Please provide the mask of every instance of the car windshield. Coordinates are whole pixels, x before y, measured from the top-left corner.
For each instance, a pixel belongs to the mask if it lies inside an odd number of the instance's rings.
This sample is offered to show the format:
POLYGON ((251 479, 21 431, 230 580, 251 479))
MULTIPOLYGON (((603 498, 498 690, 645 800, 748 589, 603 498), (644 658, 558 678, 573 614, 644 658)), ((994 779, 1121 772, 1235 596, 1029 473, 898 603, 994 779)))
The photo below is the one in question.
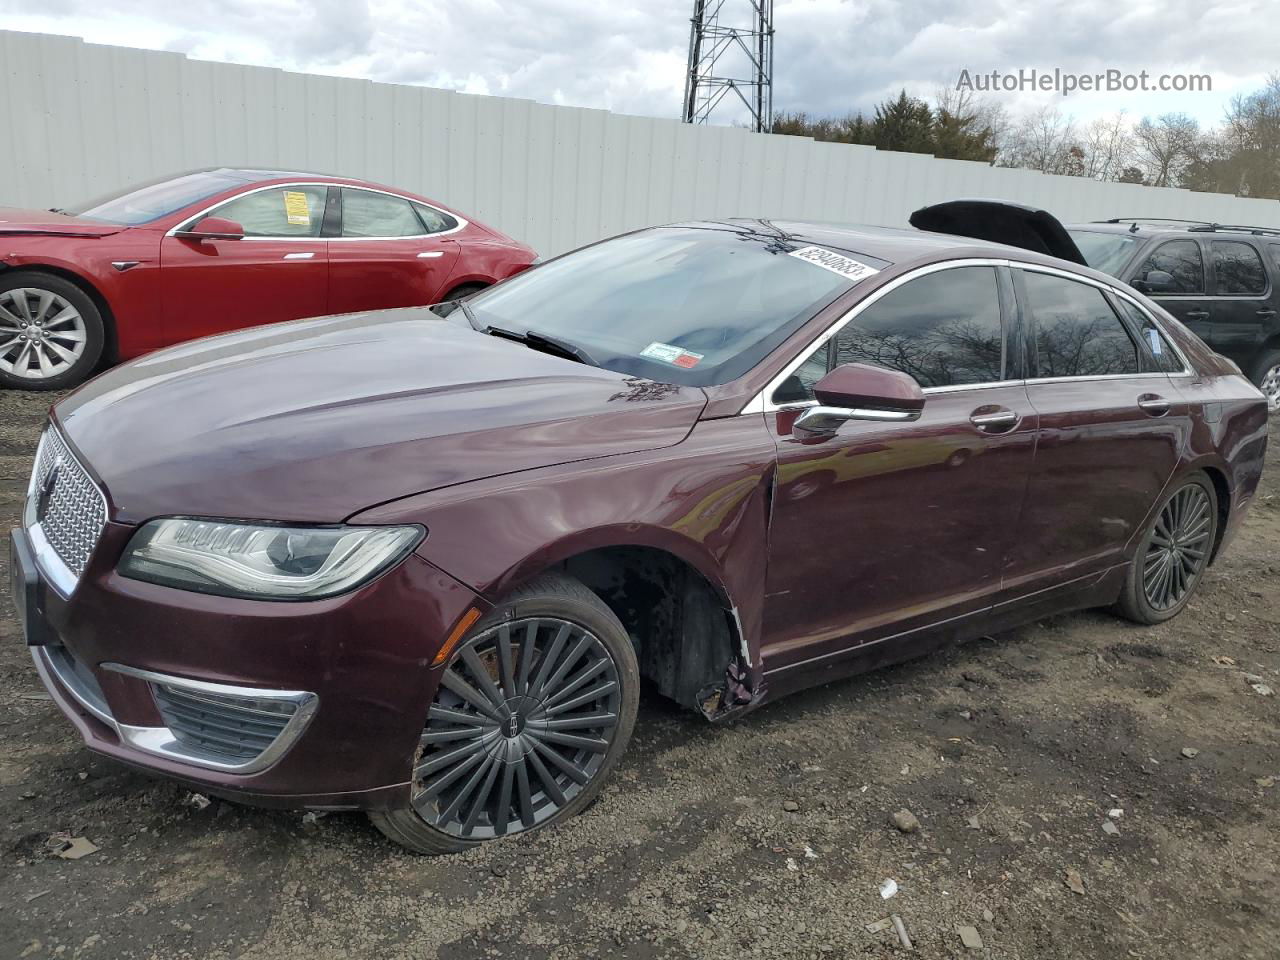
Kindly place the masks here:
POLYGON ((763 224, 756 229, 707 226, 653 228, 595 244, 539 266, 467 301, 474 326, 572 345, 599 367, 652 380, 695 386, 721 385, 747 372, 802 323, 851 287, 862 264, 879 270, 886 262, 837 250, 826 254, 827 267, 790 253, 806 249, 824 251, 763 224))
POLYGON ((1117 277, 1133 252, 1138 238, 1129 235, 1106 232, 1070 229, 1068 232, 1090 267, 1117 277))
POLYGON ((124 226, 134 226, 151 222, 196 202, 245 183, 245 178, 223 171, 201 171, 139 185, 78 205, 65 208, 64 212, 76 216, 124 226))

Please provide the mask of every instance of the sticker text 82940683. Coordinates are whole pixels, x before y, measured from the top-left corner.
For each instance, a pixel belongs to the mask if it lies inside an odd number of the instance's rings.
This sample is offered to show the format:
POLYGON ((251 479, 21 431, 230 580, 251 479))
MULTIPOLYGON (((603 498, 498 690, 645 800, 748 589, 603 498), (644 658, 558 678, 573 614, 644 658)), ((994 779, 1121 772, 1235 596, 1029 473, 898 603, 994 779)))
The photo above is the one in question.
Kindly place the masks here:
POLYGON ((865 278, 877 274, 878 270, 849 256, 812 245, 790 252, 789 255, 838 274, 856 283, 865 278))

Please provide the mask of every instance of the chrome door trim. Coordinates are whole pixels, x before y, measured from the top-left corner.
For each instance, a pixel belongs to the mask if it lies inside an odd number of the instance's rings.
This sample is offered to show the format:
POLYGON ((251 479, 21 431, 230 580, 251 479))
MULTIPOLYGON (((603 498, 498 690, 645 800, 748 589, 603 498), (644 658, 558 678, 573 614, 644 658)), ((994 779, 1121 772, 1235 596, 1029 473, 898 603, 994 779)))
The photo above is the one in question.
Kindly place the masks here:
POLYGON ((170 237, 227 203, 254 193, 272 189, 287 189, 293 187, 328 187, 359 189, 394 197, 412 203, 419 204, 457 221, 457 226, 443 231, 400 237, 244 237, 240 242, 266 241, 275 242, 349 242, 353 241, 372 242, 395 240, 409 240, 444 237, 456 233, 469 226, 469 221, 461 216, 424 201, 388 190, 352 184, 312 181, 300 181, 284 183, 274 183, 256 187, 223 199, 202 209, 166 232, 165 236, 170 237))
POLYGON ((818 404, 807 408, 795 422, 793 426, 819 434, 834 434, 843 423, 850 421, 865 421, 885 423, 895 423, 912 422, 919 419, 922 414, 922 410, 883 410, 837 407, 818 404))

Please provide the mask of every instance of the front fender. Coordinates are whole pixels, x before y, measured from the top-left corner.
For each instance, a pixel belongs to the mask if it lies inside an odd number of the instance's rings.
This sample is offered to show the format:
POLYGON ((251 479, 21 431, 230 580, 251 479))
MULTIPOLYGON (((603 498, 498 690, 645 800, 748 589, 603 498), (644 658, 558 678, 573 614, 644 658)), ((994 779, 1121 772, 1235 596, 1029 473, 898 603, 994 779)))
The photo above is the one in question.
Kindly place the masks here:
POLYGON ((688 438, 674 447, 532 470, 437 490, 367 510, 351 519, 351 523, 421 523, 430 531, 417 552, 492 602, 516 585, 583 552, 610 546, 642 546, 667 551, 698 571, 736 614, 752 671, 760 669, 759 646, 767 556, 768 505, 775 453, 760 415, 699 422, 688 438))

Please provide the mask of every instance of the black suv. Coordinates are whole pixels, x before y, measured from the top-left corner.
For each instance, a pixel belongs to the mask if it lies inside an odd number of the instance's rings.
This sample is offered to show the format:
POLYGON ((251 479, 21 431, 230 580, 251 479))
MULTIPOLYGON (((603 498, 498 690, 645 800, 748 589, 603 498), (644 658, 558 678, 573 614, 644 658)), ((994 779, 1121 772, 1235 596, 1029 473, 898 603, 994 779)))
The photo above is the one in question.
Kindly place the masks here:
POLYGON ((1090 266, 1124 280, 1178 318, 1218 352, 1235 361, 1267 397, 1271 410, 1280 408, 1280 230, 1192 221, 1118 218, 1106 221, 1068 226, 1068 232, 1090 266))

